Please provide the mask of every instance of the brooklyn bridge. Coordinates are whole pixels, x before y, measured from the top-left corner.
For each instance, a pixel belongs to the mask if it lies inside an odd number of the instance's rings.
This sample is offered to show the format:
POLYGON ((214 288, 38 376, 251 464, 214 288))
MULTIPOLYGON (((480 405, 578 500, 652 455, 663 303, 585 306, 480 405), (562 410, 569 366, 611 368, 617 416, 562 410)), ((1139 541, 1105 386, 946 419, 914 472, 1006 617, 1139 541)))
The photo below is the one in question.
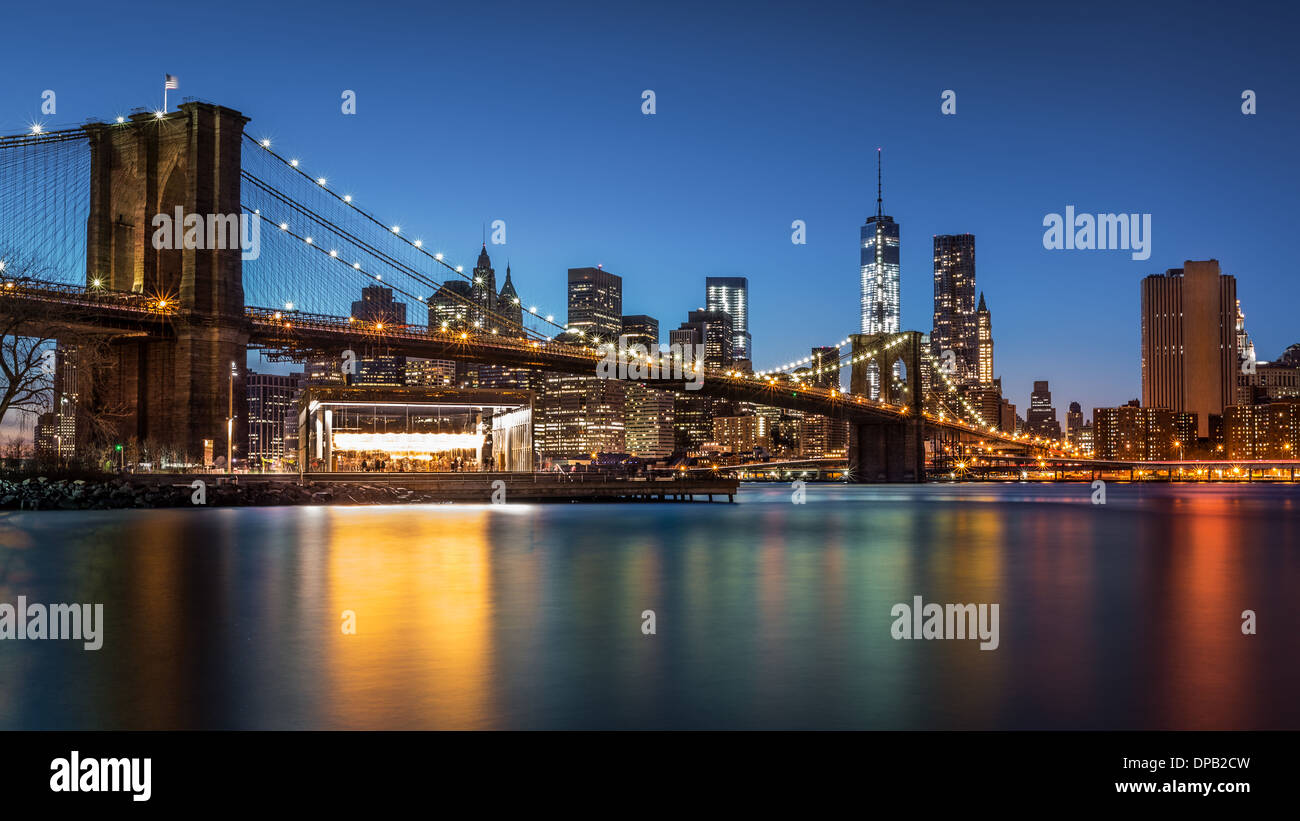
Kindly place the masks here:
MULTIPOLYGON (((183 452, 201 452, 204 442, 242 441, 243 419, 229 408, 242 406, 243 380, 231 368, 255 348, 274 359, 300 361, 342 356, 345 351, 493 364, 573 375, 596 375, 602 358, 626 356, 614 340, 586 339, 522 300, 491 311, 465 301, 476 320, 453 328, 434 322, 361 320, 347 306, 359 286, 382 285, 417 306, 448 282, 472 276, 419 239, 302 169, 298 160, 250 134, 247 117, 230 108, 191 99, 174 112, 144 112, 74 128, 0 137, 0 311, 16 330, 59 340, 61 335, 102 338, 109 354, 85 375, 78 401, 122 409, 113 422, 117 438, 168 442, 183 452), (156 242, 159 215, 236 215, 257 242, 252 254, 246 241, 156 242)), ((977 444, 1000 455, 1084 462, 1067 445, 997 430, 965 401, 922 345, 920 331, 846 336, 838 359, 822 370, 850 369, 850 391, 823 387, 780 368, 758 374, 693 362, 692 385, 705 395, 822 415, 848 424, 848 474, 853 481, 923 482, 928 454, 942 452, 943 443, 977 444)), ((658 390, 687 391, 688 379, 635 380, 658 390)))

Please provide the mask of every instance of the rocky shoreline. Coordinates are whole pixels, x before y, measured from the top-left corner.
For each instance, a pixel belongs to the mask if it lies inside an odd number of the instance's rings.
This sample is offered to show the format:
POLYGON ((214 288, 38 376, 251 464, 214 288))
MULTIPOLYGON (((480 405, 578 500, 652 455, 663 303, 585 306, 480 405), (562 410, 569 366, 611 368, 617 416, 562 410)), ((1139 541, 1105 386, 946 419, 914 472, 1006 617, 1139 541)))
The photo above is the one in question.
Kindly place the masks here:
POLYGON ((192 478, 179 476, 172 480, 166 477, 94 479, 61 479, 37 476, 20 479, 0 478, 0 510, 97 510, 139 508, 304 505, 433 503, 446 500, 436 493, 390 485, 327 483, 297 484, 293 482, 259 480, 242 477, 239 484, 218 484, 215 476, 205 482, 201 503, 196 500, 196 488, 191 485, 192 478))

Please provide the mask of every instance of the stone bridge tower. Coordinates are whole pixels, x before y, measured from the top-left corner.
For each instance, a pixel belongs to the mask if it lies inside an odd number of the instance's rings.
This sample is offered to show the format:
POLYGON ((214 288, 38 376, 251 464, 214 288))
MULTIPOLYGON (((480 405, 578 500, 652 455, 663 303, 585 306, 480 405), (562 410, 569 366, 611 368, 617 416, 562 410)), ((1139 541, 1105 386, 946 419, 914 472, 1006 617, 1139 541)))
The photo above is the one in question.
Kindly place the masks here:
POLYGON ((228 409, 233 398, 235 420, 233 441, 236 458, 246 453, 246 408, 243 379, 248 338, 245 323, 240 243, 214 243, 209 235, 201 248, 157 247, 155 215, 186 216, 239 218, 242 135, 247 118, 235 110, 207 103, 189 102, 167 115, 137 113, 122 123, 85 125, 90 144, 90 204, 87 231, 87 285, 136 292, 178 308, 167 337, 116 339, 110 363, 93 376, 95 402, 124 411, 118 428, 121 439, 162 446, 195 463, 203 459, 206 440, 216 457, 226 452, 228 409), (239 376, 230 388, 232 362, 239 376))
POLYGON ((850 336, 853 357, 872 351, 876 352, 872 359, 854 362, 851 370, 850 392, 867 396, 870 384, 869 367, 873 361, 878 367, 881 401, 908 407, 908 417, 895 421, 854 422, 850 424, 848 458, 851 481, 862 483, 889 482, 923 482, 925 478, 925 443, 921 345, 921 332, 908 331, 895 334, 856 334, 850 336), (891 377, 896 362, 901 364, 902 378, 897 386, 891 377))

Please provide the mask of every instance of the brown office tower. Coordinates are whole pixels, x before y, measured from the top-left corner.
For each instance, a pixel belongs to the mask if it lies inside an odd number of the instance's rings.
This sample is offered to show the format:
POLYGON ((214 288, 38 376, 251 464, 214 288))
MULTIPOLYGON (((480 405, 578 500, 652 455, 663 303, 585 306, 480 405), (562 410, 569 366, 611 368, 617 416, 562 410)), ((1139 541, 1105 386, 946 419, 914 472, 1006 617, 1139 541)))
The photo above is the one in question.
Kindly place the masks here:
POLYGON ((932 356, 937 360, 945 359, 944 351, 951 350, 955 356, 956 374, 959 381, 973 380, 979 375, 979 345, 975 282, 975 237, 971 234, 935 235, 934 240, 934 304, 933 323, 930 339, 932 356))
POLYGON ((1218 260, 1186 261, 1183 268, 1144 278, 1141 285, 1142 349, 1142 406, 1197 414, 1199 438, 1209 438, 1210 415, 1219 416, 1234 400, 1237 364, 1236 321, 1236 281, 1232 275, 1221 275, 1218 260))

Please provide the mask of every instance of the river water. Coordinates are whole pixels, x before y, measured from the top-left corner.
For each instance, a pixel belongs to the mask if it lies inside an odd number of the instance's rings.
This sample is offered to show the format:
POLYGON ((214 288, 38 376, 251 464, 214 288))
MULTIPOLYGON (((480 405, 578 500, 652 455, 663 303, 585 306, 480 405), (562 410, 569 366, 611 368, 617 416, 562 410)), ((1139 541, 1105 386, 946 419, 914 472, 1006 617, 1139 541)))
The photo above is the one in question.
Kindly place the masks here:
POLYGON ((1089 485, 806 486, 806 503, 795 505, 788 485, 745 485, 735 504, 446 505, 9 513, 0 518, 0 603, 103 603, 102 649, 88 652, 80 641, 0 640, 0 729, 324 728, 329 729, 510 728, 877 728, 904 729, 1099 728, 1300 728, 1300 486, 1133 485, 1110 483, 1105 504, 1093 504, 1089 485), (894 639, 893 607, 925 602, 998 604, 998 647, 981 651, 979 640, 894 639), (1255 634, 1242 633, 1245 610, 1254 611, 1255 634), (352 611, 355 633, 344 632, 345 611, 352 611))

